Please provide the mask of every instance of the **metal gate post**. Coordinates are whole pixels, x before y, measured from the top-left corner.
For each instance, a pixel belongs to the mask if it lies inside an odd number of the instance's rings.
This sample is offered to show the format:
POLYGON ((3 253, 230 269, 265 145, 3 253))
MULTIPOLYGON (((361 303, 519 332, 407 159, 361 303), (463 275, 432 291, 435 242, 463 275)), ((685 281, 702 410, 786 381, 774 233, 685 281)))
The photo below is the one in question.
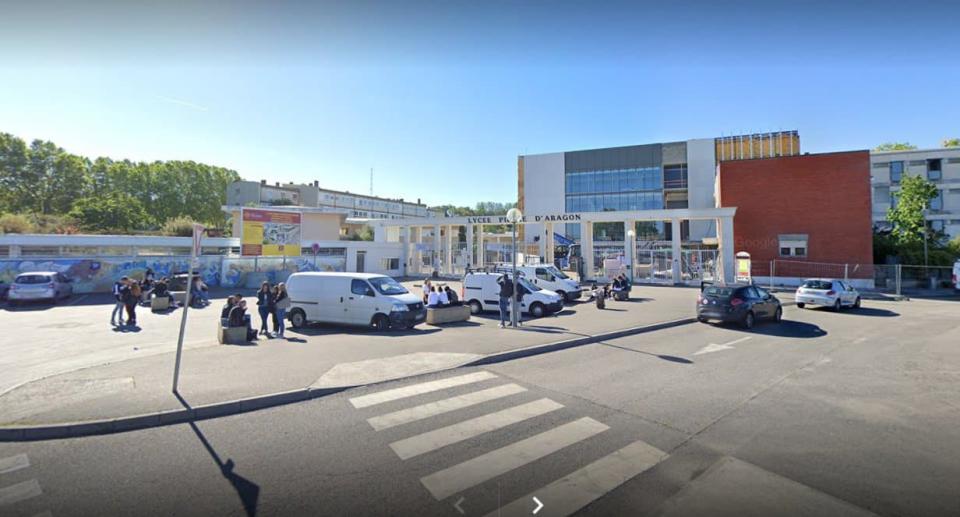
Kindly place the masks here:
POLYGON ((775 282, 774 283, 775 275, 775 260, 771 260, 770 263, 770 289, 773 290, 775 282))
POLYGON ((902 265, 898 263, 895 267, 896 277, 895 281, 896 289, 896 295, 899 296, 901 295, 901 287, 902 265))
POLYGON ((848 281, 849 264, 844 264, 844 282, 847 283, 848 281))

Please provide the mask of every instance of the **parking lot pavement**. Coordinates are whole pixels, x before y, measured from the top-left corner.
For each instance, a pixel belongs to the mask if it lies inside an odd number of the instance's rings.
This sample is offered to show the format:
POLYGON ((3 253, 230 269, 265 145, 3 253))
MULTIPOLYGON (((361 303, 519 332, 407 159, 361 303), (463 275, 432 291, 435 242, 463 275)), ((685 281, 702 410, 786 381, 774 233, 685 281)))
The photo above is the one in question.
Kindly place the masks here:
POLYGON ((187 425, 68 440, 0 444, 0 459, 24 454, 32 465, 18 479, 36 479, 44 491, 27 510, 80 513, 158 515, 178 513, 288 515, 460 515, 530 515, 536 497, 544 506, 539 515, 837 515, 950 515, 960 506, 960 497, 951 481, 960 477, 960 425, 955 398, 960 352, 955 345, 960 335, 952 303, 869 303, 862 311, 787 310, 785 324, 761 324, 753 330, 699 323, 479 368, 465 368, 354 389, 317 400, 187 425))
MULTIPOLYGON (((571 305, 558 315, 526 322, 520 330, 497 329, 498 316, 490 312, 463 323, 443 327, 419 326, 415 330, 378 333, 353 328, 322 326, 288 330, 287 340, 262 339, 248 346, 216 346, 215 329, 222 297, 207 309, 190 311, 180 386, 181 395, 193 406, 317 386, 357 385, 459 365, 483 355, 692 316, 696 289, 664 287, 637 287, 630 302, 610 302, 603 312, 584 302, 571 305)), ((0 423, 29 424, 67 422, 107 418, 182 408, 182 402, 170 393, 173 361, 179 323, 179 310, 168 315, 156 315, 140 310, 140 332, 114 332, 109 326, 109 297, 100 297, 100 305, 81 300, 72 305, 0 311, 0 324, 18 327, 19 332, 1 337, 6 353, 0 360, 5 373, 0 401, 0 423)))

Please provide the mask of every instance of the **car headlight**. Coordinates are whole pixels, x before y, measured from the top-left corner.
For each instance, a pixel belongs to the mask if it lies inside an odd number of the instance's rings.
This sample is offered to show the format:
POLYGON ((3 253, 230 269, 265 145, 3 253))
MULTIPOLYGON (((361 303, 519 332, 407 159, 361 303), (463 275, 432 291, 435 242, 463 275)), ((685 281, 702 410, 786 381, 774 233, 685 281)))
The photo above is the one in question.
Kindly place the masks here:
POLYGON ((395 303, 392 307, 392 312, 404 312, 409 311, 409 309, 407 305, 400 303, 395 303))

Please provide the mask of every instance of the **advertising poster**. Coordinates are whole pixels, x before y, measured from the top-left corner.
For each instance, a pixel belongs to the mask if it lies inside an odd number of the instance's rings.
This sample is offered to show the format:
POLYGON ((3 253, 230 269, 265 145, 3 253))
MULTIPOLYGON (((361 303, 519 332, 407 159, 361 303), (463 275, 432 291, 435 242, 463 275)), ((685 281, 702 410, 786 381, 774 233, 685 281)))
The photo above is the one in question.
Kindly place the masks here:
POLYGON ((299 256, 301 252, 301 214, 297 213, 245 208, 242 211, 242 223, 241 256, 299 256))

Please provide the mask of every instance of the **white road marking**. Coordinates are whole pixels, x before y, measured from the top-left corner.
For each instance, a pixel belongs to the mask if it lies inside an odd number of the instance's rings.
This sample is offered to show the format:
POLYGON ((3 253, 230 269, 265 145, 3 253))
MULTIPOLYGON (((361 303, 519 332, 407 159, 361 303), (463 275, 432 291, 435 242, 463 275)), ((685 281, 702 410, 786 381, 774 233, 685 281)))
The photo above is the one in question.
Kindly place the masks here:
POLYGON ((530 499, 536 497, 543 501, 551 515, 569 515, 574 513, 634 477, 653 467, 667 457, 666 453, 642 441, 637 441, 588 465, 548 485, 514 501, 491 513, 488 517, 499 516, 526 515, 530 513, 530 499))
POLYGON ((35 478, 30 480, 6 487, 0 489, 0 506, 6 506, 41 495, 42 491, 38 482, 35 478))
POLYGON ((409 408, 368 419, 368 423, 377 431, 408 423, 475 405, 526 391, 524 387, 514 384, 508 384, 499 386, 409 408))
POLYGON ((390 446, 399 457, 404 460, 419 455, 490 432, 506 427, 513 424, 563 408, 563 405, 549 399, 544 398, 536 401, 516 406, 492 413, 391 443, 390 446))
POLYGON ((745 337, 722 344, 715 344, 711 343, 701 349, 692 355, 698 355, 716 352, 735 348, 732 345, 743 342, 752 338, 750 336, 745 337))
POLYGON ((441 500, 461 491, 532 462, 609 429, 609 427, 588 417, 585 417, 474 458, 421 478, 421 482, 437 500, 441 500))
POLYGON ((0 474, 5 474, 29 467, 30 465, 28 458, 26 454, 19 454, 14 456, 6 458, 0 458, 0 474))
POLYGON ((361 408, 422 394, 462 385, 478 382, 497 377, 493 373, 482 371, 465 375, 401 387, 361 396, 350 399, 355 408, 361 408))

